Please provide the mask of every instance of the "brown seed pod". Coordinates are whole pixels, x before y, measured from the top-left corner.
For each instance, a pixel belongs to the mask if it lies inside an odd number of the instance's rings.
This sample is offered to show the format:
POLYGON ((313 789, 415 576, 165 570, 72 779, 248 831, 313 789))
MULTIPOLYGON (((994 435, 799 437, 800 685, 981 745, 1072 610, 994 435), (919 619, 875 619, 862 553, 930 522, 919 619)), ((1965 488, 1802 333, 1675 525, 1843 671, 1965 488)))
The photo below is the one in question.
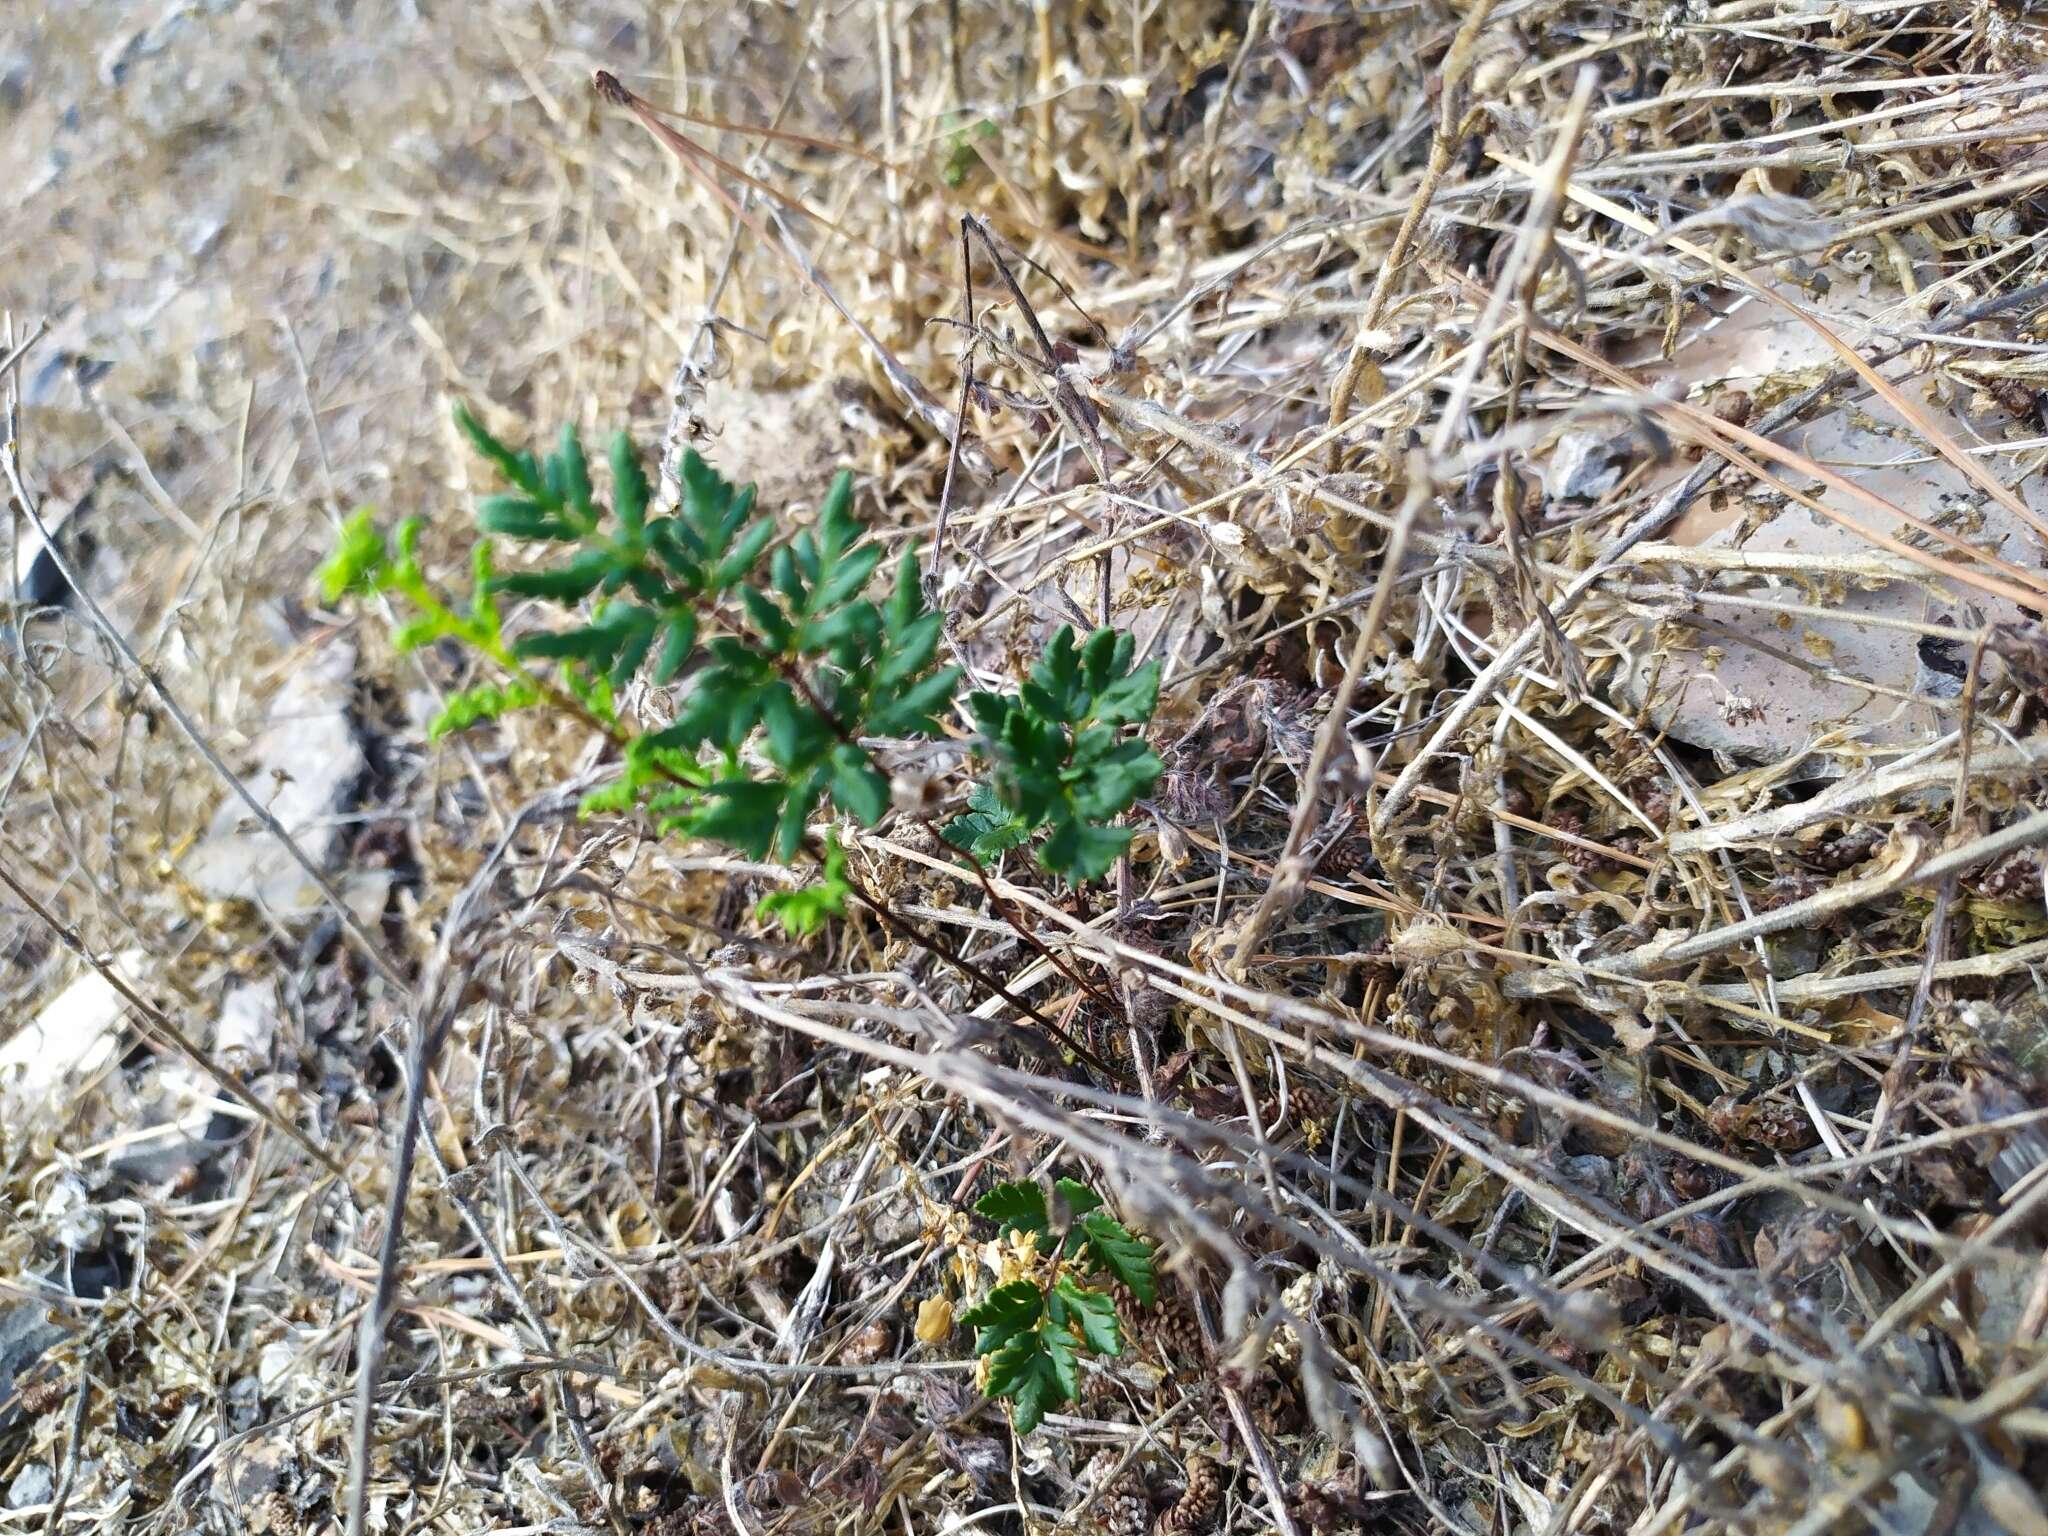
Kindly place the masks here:
POLYGON ((1972 883, 1977 893, 1997 901, 2036 895, 2043 891, 2043 862, 2039 849, 2021 849, 1996 861, 1978 875, 1972 883))
POLYGON ((1769 1099, 1750 1104, 1743 1104, 1737 1095, 1729 1093, 1714 1100, 1708 1111, 1708 1126, 1725 1141, 1756 1143, 1781 1152, 1802 1151, 1816 1143, 1818 1137, 1809 1118, 1788 1105, 1769 1099))
POLYGON ((1754 411, 1754 400, 1745 390, 1725 388, 1714 392, 1707 404, 1709 414, 1720 420, 1739 426, 1746 425, 1754 411))
POLYGON ((1749 1446, 1745 1459, 1749 1474, 1764 1490, 1781 1499, 1792 1500, 1801 1497, 1809 1486, 1805 1470, 1794 1456, 1778 1446, 1760 1442, 1749 1446))
POLYGON ((1161 1286, 1157 1307, 1140 1313, 1143 1320, 1140 1325, 1144 1342, 1168 1365, 1183 1361, 1199 1363, 1208 1361, 1208 1349, 1192 1304, 1178 1286, 1170 1283, 1161 1286))
POLYGON ((19 1404, 24 1413, 31 1418, 38 1417, 58 1407, 67 1396, 68 1384, 61 1378, 54 1378, 30 1384, 22 1388, 19 1394, 19 1404))
POLYGON ((1857 1454, 1869 1448, 1869 1420, 1856 1402, 1831 1389, 1823 1391, 1816 1402, 1815 1421, 1822 1435, 1835 1450, 1844 1454, 1857 1454))
POLYGON ((1090 1463, 1090 1479, 1095 1492, 1086 1509, 1087 1518, 1108 1536, 1146 1536, 1152 1517, 1151 1504, 1140 1465, 1135 1461, 1117 1471, 1122 1456, 1116 1449, 1106 1449, 1097 1453, 1090 1463))
POLYGON ((1161 1515, 1153 1527, 1154 1536, 1176 1536, 1201 1530, 1212 1520, 1221 1503, 1223 1485, 1222 1478, 1214 1463, 1203 1457, 1192 1457, 1187 1464, 1187 1486, 1181 1497, 1161 1515))
POLYGON ((885 1357, 893 1348, 893 1333, 884 1321, 877 1320, 863 1328, 848 1340, 842 1351, 842 1362, 850 1366, 869 1365, 885 1357))
POLYGON ((1822 870, 1837 872, 1849 869, 1872 858, 1884 844, 1885 834, 1878 828, 1861 827, 1825 841, 1805 856, 1809 862, 1822 870))
POLYGON ((261 1495, 248 1506, 244 1514, 244 1529, 256 1536, 298 1536, 304 1525, 297 1510, 281 1491, 272 1490, 261 1495))

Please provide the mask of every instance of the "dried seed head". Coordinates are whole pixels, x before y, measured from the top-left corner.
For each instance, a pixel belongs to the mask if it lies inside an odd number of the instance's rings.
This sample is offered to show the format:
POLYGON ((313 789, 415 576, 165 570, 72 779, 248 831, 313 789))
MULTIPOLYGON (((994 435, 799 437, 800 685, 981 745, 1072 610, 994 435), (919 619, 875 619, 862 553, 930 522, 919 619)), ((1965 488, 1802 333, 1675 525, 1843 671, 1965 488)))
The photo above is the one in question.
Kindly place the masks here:
POLYGON ((1754 401, 1748 393, 1739 389, 1725 388, 1716 391, 1709 399, 1707 407, 1709 414, 1720 420, 1739 426, 1746 425, 1754 412, 1754 401))
POLYGON ((1095 1495, 1087 1507, 1087 1515, 1091 1522, 1109 1536, 1144 1536, 1151 1523, 1151 1504, 1141 1468, 1135 1460, 1118 1470, 1123 1457, 1117 1449, 1106 1449, 1093 1456, 1088 1469, 1088 1479, 1095 1495))
POLYGON ((1397 1459, 1384 1439, 1378 1434, 1360 1425, 1353 1432, 1353 1448, 1374 1487, 1381 1492, 1391 1492, 1403 1487, 1405 1482, 1397 1459))
POLYGON ((893 1343, 893 1336, 886 1323, 878 1320, 863 1328, 848 1340, 842 1351, 842 1361, 848 1365, 868 1365, 882 1359, 889 1353, 893 1343))
POLYGON ((245 1509, 244 1528, 255 1536, 295 1536, 304 1527, 297 1511, 281 1491, 272 1490, 259 1496, 245 1509))
POLYGON ((1390 949, 1397 960, 1410 963, 1427 963, 1470 950, 1470 940, 1450 924, 1435 918, 1423 917, 1406 925, 1391 938, 1390 949))
POLYGON ((1174 1000, 1161 990, 1150 985, 1143 985, 1130 992, 1130 1021, 1132 1026, 1149 1035, 1156 1034, 1172 1022, 1175 1005, 1174 1000))
POLYGON ((1553 1315, 1555 1323, 1580 1344, 1594 1348, 1607 1348, 1618 1338, 1622 1329, 1621 1311, 1608 1296, 1598 1291, 1572 1292, 1561 1300, 1553 1315))
POLYGON ((18 1399, 19 1405, 25 1415, 31 1418, 39 1417, 60 1405, 66 1398, 68 1390, 66 1381, 60 1377, 35 1383, 21 1388, 18 1399))

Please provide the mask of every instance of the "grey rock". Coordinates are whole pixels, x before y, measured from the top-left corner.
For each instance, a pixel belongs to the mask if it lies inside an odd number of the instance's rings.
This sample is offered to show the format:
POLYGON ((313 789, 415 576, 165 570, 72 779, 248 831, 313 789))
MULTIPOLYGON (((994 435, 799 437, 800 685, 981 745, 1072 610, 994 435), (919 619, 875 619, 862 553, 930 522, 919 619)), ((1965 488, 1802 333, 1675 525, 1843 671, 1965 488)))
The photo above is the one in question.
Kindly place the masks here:
MULTIPOLYGON (((1723 574, 1715 588, 1811 610, 1797 615, 1713 602, 1700 609, 1717 627, 1688 649, 1643 644, 1615 691, 1683 741, 1743 759, 1775 760, 1838 732, 1876 748, 1917 746, 1951 724, 1936 707, 1961 693, 1967 647, 1929 644, 1898 621, 1973 627, 2022 616, 2016 605, 1961 584, 1934 578, 1856 529, 1919 540, 1912 530, 1863 500, 1786 470, 1782 477, 1857 526, 1851 527, 1770 494, 1716 490, 1700 498, 1662 538, 1668 545, 1697 548, 1710 559, 1751 562, 1747 578, 1723 574), (1706 662, 1709 644, 1721 653, 1717 666, 1706 662)), ((1977 548, 2028 569, 2039 569, 2048 548, 2030 527, 1985 495, 1887 410, 1849 402, 1818 412, 1779 439, 1901 510, 1948 525, 1977 548)), ((1838 363, 1830 345, 1797 318, 1755 304, 1704 336, 1675 359, 1678 381, 1699 391, 1724 386, 1758 394, 1838 363)), ((1924 396, 1916 405, 1956 442, 1990 446, 2025 433, 2016 423, 1973 417, 1969 403, 1924 396)), ((1905 296, 1878 283, 1867 292, 1830 295, 1835 324, 1861 313, 1884 314, 1905 296)), ((1694 461, 1681 458, 1655 469, 1641 491, 1646 504, 1693 470, 1694 461)), ((2036 514, 2048 514, 2048 486, 2026 475, 2013 493, 2036 514)), ((1671 570, 1653 562, 1643 575, 1667 578, 1671 570)), ((1996 470, 2003 456, 1980 460, 1996 470)))
MULTIPOLYGON (((0 1303, 0 1405, 8 1404, 14 1398, 16 1378, 63 1338, 63 1330, 48 1321, 47 1309, 35 1300, 8 1300, 0 1303)), ((12 1406, 0 1406, 0 1431, 4 1431, 23 1412, 17 1402, 12 1406)))
POLYGON ((1610 433, 1573 429, 1560 434, 1543 472, 1546 493, 1554 501, 1596 501, 1620 484, 1632 461, 1629 440, 1610 433))
POLYGON ((214 1046, 226 1059, 246 1069, 260 1071, 268 1064, 276 1037, 278 1021, 274 988, 268 983, 242 982, 229 987, 223 996, 215 1031, 214 1046))
POLYGON ((24 1467, 9 1486, 5 1496, 5 1505, 11 1511, 51 1504, 55 1495, 55 1476, 49 1464, 38 1461, 30 1463, 24 1467))
MULTIPOLYGON (((117 988, 100 971, 90 969, 78 976, 0 1047, 0 1106, 10 1115, 33 1116, 59 1107, 67 1079, 88 1076, 108 1065, 116 1052, 127 1004, 117 988)), ((110 969, 131 981, 142 969, 143 957, 133 951, 115 958, 110 969)))

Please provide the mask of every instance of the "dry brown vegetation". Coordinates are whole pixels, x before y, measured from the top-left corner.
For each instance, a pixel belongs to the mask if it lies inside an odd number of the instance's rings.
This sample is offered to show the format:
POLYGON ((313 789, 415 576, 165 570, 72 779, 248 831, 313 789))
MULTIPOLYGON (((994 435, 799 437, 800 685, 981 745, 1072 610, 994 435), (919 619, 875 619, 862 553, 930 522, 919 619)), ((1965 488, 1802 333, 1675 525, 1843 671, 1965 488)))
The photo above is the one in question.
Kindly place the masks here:
POLYGON ((2048 1138, 2041 732, 2048 701, 2046 24, 2019 4, 1051 0, 692 5, 92 3, 0 17, 0 283, 11 475, 0 566, 51 522, 92 600, 0 613, 0 1187, 0 1530, 339 1530, 358 1491, 378 1532, 1788 1532, 2048 1530, 2048 1138), (520 441, 570 420, 701 453, 795 514, 846 464, 886 538, 923 544, 958 653, 981 681, 1009 678, 1057 623, 1107 615, 1167 665, 1153 741, 1169 767, 1118 879, 1069 891, 1013 855, 985 889, 908 813, 847 841, 865 883, 1084 1044, 1095 1068, 931 951, 859 915, 800 945, 753 920, 753 899, 791 874, 572 813, 599 755, 574 722, 525 715, 430 749, 422 725, 461 672, 311 598, 308 575, 354 503, 425 515, 444 563, 483 481, 447 421, 457 399, 520 441), (1084 1175, 1162 1249, 1163 1299, 1069 1409, 1026 1438, 977 1393, 969 1338, 941 1324, 990 1282, 980 1188, 1049 1171, 1084 1175), (383 1263, 393 1311, 376 1377, 358 1340, 383 1263), (416 1122, 420 1157, 387 1248, 394 1147, 416 1122), (672 118, 600 100, 596 68, 672 118))

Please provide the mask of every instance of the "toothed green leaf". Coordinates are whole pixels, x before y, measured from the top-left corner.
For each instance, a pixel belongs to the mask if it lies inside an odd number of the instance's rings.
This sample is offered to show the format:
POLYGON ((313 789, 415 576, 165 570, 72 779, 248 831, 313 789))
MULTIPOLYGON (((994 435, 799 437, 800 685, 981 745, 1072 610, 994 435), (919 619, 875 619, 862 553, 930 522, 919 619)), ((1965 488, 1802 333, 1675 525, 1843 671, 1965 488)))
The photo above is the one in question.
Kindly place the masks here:
POLYGON ((1095 695, 1092 719, 1109 724, 1121 724, 1149 720, 1156 708, 1160 677, 1160 664, 1155 661, 1110 682, 1095 695))
POLYGON ((651 489, 629 437, 621 431, 614 434, 610 444, 609 456, 613 480, 613 511, 628 533, 639 534, 643 528, 651 489))
POLYGON ((978 1354, 989 1354, 1036 1326, 1043 1312, 1044 1298, 1038 1286, 1027 1280, 1019 1280, 994 1289, 980 1302, 960 1315, 959 1322, 978 1330, 975 1348, 978 1354))
POLYGON ((1156 1299, 1152 1249, 1150 1244, 1133 1234, 1105 1211, 1096 1208, 1083 1215, 1077 1224, 1082 1240, 1081 1247, 1092 1268, 1111 1275, 1125 1285, 1142 1304, 1151 1305, 1156 1299))
POLYGON ((913 683, 891 698, 878 702, 870 717, 870 725, 880 734, 895 736, 917 736, 936 737, 942 735, 936 716, 940 708, 951 700, 962 676, 958 667, 947 667, 913 683))
MULTIPOLYGON (((779 817, 772 852, 777 861, 788 863, 795 859, 802 846, 811 814, 824 794, 830 772, 821 765, 808 770, 794 781, 779 817)), ((840 893, 840 906, 851 887, 843 880, 844 862, 843 851, 835 866, 830 851, 839 847, 836 831, 827 834, 827 885, 846 886, 840 893)))
POLYGON ((687 820, 687 830, 694 836, 729 844, 753 858, 764 858, 772 842, 787 790, 781 783, 745 780, 723 780, 707 787, 703 804, 687 820))
POLYGON ((1048 1216, 1044 1193, 1035 1183, 1014 1182, 997 1184, 976 1202, 975 1211, 996 1222, 1001 1230, 1043 1234, 1047 1230, 1048 1216))
POLYGON ((1004 806, 989 785, 977 785, 969 795, 969 812, 947 822, 941 832, 946 841, 971 853, 976 860, 987 863, 1030 840, 1031 826, 1004 806))
MULTIPOLYGON (((891 643, 887 658, 877 672, 876 682, 879 687, 887 688, 914 678, 930 664, 936 652, 943 628, 943 617, 936 613, 929 613, 895 628, 885 627, 891 643)), ((956 669, 948 669, 950 676, 945 695, 949 699, 957 686, 960 675, 956 669)))
POLYGON ((852 513, 853 482, 850 471, 841 470, 836 476, 820 509, 816 537, 818 557, 827 567, 836 563, 840 556, 863 531, 852 513))
POLYGON ((830 573, 811 596, 808 607, 812 614, 821 614, 831 611, 861 591, 880 562, 882 552, 878 547, 870 545, 847 554, 834 565, 830 573))
POLYGON ((754 524, 719 562, 712 572, 708 583, 712 592, 722 592, 750 573, 775 533, 774 525, 764 519, 754 524))
POLYGON ((429 740, 438 740, 445 735, 467 729, 482 721, 498 719, 513 711, 533 706, 539 702, 540 694, 532 684, 521 679, 505 684, 484 684, 450 696, 443 708, 428 725, 429 740))
POLYGON ((1107 873, 1127 848, 1134 835, 1132 829, 1096 827, 1079 821, 1067 821, 1055 828, 1042 847, 1039 856, 1041 864, 1050 871, 1076 881, 1095 880, 1107 873))
POLYGON ((392 632, 393 649, 402 654, 408 654, 453 633, 456 627, 451 616, 442 612, 434 612, 403 623, 392 632))
POLYGON ((529 541, 573 539, 575 531, 527 497, 508 493, 485 497, 478 505, 477 524, 483 532, 529 541))
POLYGON ((495 590, 521 596, 547 600, 566 605, 572 604, 596 591, 613 569, 612 564, 601 551, 586 551, 575 556, 565 565, 555 568, 507 573, 496 578, 495 590))
POLYGON ((1073 1400, 1078 1390, 1078 1368, 1073 1339, 1063 1328, 1043 1327, 1014 1337, 990 1357, 987 1378, 988 1395, 1013 1403, 1013 1426, 1018 1434, 1029 1434, 1051 1410, 1073 1400))
POLYGON ((1069 1219, 1076 1222, 1090 1211, 1100 1208, 1103 1203, 1100 1196, 1087 1186, 1073 1179, 1063 1177, 1055 1180, 1055 1190, 1067 1206, 1069 1219))
POLYGON ((1055 1324, 1070 1326, 1090 1352, 1114 1357, 1122 1354, 1122 1337, 1117 1317, 1114 1298, 1107 1293, 1077 1286, 1069 1276, 1061 1276, 1047 1301, 1048 1315, 1055 1324))
POLYGON ((557 457, 562 467, 560 477, 566 502, 584 527, 594 525, 593 491, 587 462, 580 438, 573 424, 567 422, 562 426, 557 457))
POLYGON ((733 533, 745 517, 752 498, 751 488, 739 493, 693 450, 686 450, 681 466, 682 494, 681 515, 709 558, 716 560, 726 551, 733 533))
POLYGON ((488 432, 464 404, 457 403, 453 413, 457 427, 480 453, 494 464, 505 479, 549 510, 558 509, 560 501, 548 484, 539 466, 529 453, 516 453, 488 432))
POLYGON ((343 523, 337 534, 334 551, 319 570, 318 579, 324 600, 331 605, 344 596, 377 590, 388 566, 388 554, 384 536, 375 526, 373 509, 365 505, 355 510, 343 523))
POLYGON ((657 686, 665 686, 670 683, 687 659, 694 646, 697 633, 697 616, 687 610, 671 612, 663 631, 661 645, 652 677, 657 686))
MULTIPOLYGON (((816 882, 796 890, 772 892, 762 897, 755 907, 757 917, 778 922, 792 937, 807 938, 821 929, 830 918, 843 916, 851 887, 845 877, 846 855, 835 833, 827 835, 821 876, 816 882)), ((793 794, 784 815, 799 804, 799 797, 793 794)))
POLYGON ((889 783, 870 763, 858 748, 842 744, 832 752, 832 792, 835 800, 864 826, 871 827, 878 823, 888 808, 889 783))
POLYGON ((899 642, 909 626, 929 613, 924 604, 915 550, 906 550, 899 560, 895 581, 884 613, 885 629, 891 638, 899 642))
POLYGON ((768 642, 771 650, 779 654, 792 649, 795 636, 794 628, 769 596, 756 587, 747 584, 739 589, 740 598, 749 620, 768 642))

